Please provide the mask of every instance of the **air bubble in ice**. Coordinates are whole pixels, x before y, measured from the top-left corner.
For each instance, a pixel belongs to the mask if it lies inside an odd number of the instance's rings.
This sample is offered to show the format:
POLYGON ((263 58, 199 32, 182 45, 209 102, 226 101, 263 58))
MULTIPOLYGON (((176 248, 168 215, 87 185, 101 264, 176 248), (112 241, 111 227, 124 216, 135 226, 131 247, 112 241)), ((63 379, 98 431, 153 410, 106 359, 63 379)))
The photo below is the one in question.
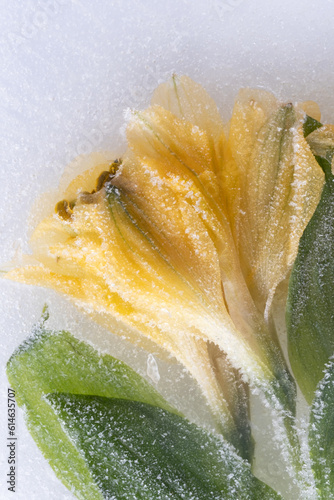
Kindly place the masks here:
POLYGON ((159 369, 156 361, 153 355, 149 354, 147 358, 147 374, 154 383, 156 384, 159 382, 160 378, 159 369))

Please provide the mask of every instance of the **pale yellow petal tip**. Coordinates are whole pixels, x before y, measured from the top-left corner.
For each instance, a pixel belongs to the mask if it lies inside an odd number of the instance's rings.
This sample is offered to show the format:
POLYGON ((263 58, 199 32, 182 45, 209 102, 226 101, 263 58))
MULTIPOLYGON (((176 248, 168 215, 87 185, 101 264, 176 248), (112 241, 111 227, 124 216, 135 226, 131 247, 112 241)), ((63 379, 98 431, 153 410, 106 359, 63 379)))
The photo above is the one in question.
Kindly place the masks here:
POLYGON ((165 83, 161 84, 154 92, 151 102, 152 105, 158 105, 170 112, 176 117, 190 122, 204 131, 213 138, 217 139, 221 133, 223 126, 221 117, 215 102, 202 85, 198 84, 188 76, 181 76, 173 75, 173 77, 165 83))
POLYGON ((268 116, 279 106, 279 102, 273 93, 262 89, 250 88, 243 88, 239 90, 239 91, 235 99, 235 105, 256 110, 262 109, 264 114, 268 116))
POLYGON ((34 258, 27 258, 22 262, 20 263, 18 268, 18 263, 14 264, 10 264, 5 272, 1 277, 8 280, 23 284, 41 286, 48 286, 41 273, 42 268, 34 258))
POLYGON ((25 279, 24 276, 27 269, 35 267, 39 267, 40 263, 34 254, 24 254, 21 249, 18 249, 12 259, 2 264, 0 270, 1 278, 19 282, 25 283, 25 279))
POLYGON ((310 100, 308 101, 304 101, 300 106, 307 115, 316 120, 320 122, 321 120, 321 113, 319 105, 315 102, 310 100))

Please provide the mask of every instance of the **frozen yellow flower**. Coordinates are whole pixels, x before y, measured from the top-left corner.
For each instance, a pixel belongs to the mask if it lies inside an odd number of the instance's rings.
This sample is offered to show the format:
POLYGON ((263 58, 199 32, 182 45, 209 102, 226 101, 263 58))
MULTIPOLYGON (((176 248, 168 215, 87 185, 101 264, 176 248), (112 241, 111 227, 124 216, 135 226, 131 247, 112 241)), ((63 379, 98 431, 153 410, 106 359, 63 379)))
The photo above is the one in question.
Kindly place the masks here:
POLYGON ((127 131, 129 148, 121 162, 97 166, 99 177, 95 188, 83 174, 75 180, 65 194, 67 200, 57 204, 57 212, 41 222, 32 236, 33 260, 28 265, 10 271, 6 277, 27 283, 49 286, 69 296, 95 319, 134 341, 141 339, 145 348, 151 348, 144 340, 169 352, 184 365, 198 382, 214 413, 237 447, 242 447, 236 400, 245 403, 244 383, 260 388, 277 399, 286 410, 294 411, 294 387, 275 336, 266 323, 276 286, 286 277, 296 255, 299 239, 318 202, 323 183, 323 174, 303 136, 302 127, 303 113, 291 105, 282 105, 270 94, 257 91, 242 91, 237 100, 230 125, 228 141, 216 105, 203 89, 187 77, 175 78, 158 88, 147 111, 133 113, 127 131), (218 383, 214 370, 220 364, 223 375, 218 383))

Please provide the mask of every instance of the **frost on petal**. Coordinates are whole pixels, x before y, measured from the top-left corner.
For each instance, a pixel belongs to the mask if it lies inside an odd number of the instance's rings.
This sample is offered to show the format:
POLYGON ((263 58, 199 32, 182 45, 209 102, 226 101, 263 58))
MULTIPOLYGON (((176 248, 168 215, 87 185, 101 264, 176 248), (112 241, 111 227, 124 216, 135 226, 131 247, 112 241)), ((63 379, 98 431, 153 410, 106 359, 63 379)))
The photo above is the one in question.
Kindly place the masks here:
POLYGON ((259 309, 268 317, 274 294, 278 285, 287 275, 297 254, 299 240, 319 201, 324 181, 323 173, 303 136, 302 125, 302 117, 291 104, 279 105, 266 93, 260 93, 260 104, 250 95, 248 100, 237 101, 235 112, 237 116, 232 118, 229 145, 234 148, 233 157, 239 177, 239 209, 234 221, 235 234, 245 277, 252 295, 259 309))
MULTIPOLYGON (((228 219, 219 198, 212 197, 202 180, 210 161, 210 152, 205 149, 204 139, 201 148, 196 134, 190 130, 188 122, 181 121, 162 108, 155 107, 135 116, 128 129, 128 139, 132 153, 124 160, 120 172, 112 182, 120 188, 120 192, 129 213, 145 231, 167 260, 190 284, 201 295, 201 299, 219 319, 220 325, 226 325, 229 330, 238 331, 238 337, 242 337, 249 348, 266 363, 266 356, 259 340, 252 330, 256 313, 242 276, 228 219)), ((217 340, 209 338, 224 350, 231 348, 221 334, 217 340)))
POLYGON ((222 132, 223 126, 221 118, 215 103, 203 87, 195 82, 187 76, 173 76, 169 81, 160 85, 155 91, 152 98, 152 105, 158 105, 174 114, 177 118, 185 120, 192 123, 196 127, 205 132, 208 136, 214 140, 218 140, 222 132))
POLYGON ((115 178, 115 182, 149 221, 155 237, 171 242, 174 248, 173 254, 184 272, 191 268, 191 274, 201 288, 211 295, 211 302, 220 304, 222 300, 219 265, 224 262, 230 266, 235 259, 228 221, 217 200, 218 187, 206 134, 200 130, 193 131, 190 123, 179 120, 163 109, 156 107, 135 117, 128 130, 128 140, 133 153, 123 164, 121 174, 115 178))
POLYGON ((229 129, 228 141, 224 148, 224 154, 225 160, 222 173, 223 185, 229 216, 237 247, 239 248, 240 244, 240 223, 241 199, 247 189, 247 184, 246 177, 249 166, 249 161, 259 131, 264 124, 268 117, 277 108, 277 102, 275 98, 271 93, 260 90, 246 89, 240 90, 236 99, 230 124, 229 129))

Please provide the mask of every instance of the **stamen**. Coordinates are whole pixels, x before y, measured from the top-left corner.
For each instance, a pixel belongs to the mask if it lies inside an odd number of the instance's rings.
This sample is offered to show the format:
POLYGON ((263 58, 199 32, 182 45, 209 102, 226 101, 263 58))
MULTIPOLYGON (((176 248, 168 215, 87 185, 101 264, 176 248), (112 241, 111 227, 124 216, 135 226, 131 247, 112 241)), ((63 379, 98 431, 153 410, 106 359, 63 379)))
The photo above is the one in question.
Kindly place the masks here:
MULTIPOLYGON (((122 159, 115 159, 110 166, 108 171, 103 171, 98 177, 96 183, 96 188, 90 192, 86 191, 81 192, 79 196, 81 202, 88 204, 94 203, 96 199, 93 195, 102 189, 108 181, 109 182, 113 178, 122 163, 122 159)), ((76 200, 69 202, 67 200, 63 200, 58 202, 55 208, 56 213, 65 220, 69 220, 73 213, 73 209, 76 203, 76 200)))

